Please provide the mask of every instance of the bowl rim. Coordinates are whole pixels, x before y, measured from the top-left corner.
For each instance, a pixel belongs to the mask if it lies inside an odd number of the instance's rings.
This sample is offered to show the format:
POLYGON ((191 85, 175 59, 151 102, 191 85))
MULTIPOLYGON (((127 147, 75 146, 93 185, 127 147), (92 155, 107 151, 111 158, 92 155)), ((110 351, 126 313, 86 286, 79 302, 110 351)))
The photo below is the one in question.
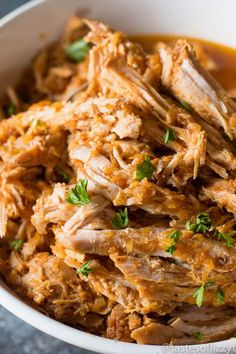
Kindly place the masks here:
POLYGON ((236 338, 232 338, 224 341, 210 343, 197 345, 190 345, 176 346, 171 349, 171 347, 168 343, 163 345, 145 345, 134 343, 128 343, 104 338, 69 326, 47 316, 26 303, 4 284, 0 282, 0 305, 19 318, 39 330, 58 339, 78 347, 104 354, 135 354, 139 353, 146 354, 156 354, 170 351, 177 352, 194 352, 194 348, 198 352, 207 353, 215 352, 216 349, 236 348, 236 338))
POLYGON ((21 5, 8 13, 1 18, 0 19, 0 29, 4 26, 9 23, 13 20, 18 16, 32 9, 32 8, 42 4, 43 3, 44 3, 49 0, 31 0, 26 3, 21 5))
MULTIPOLYGON (((37 329, 45 333, 65 342, 76 346, 82 348, 104 354, 136 354, 141 352, 143 354, 155 354, 174 351, 175 352, 174 348, 176 348, 176 352, 200 352, 215 352, 215 349, 220 350, 228 348, 236 348, 236 338, 232 338, 227 340, 205 344, 182 346, 176 346, 171 349, 169 344, 159 345, 145 345, 134 343, 128 343, 109 339, 94 335, 72 327, 49 317, 29 305, 21 299, 10 289, 2 282, 0 280, 0 304, 6 309, 14 315, 37 329)), ((35 7, 42 5, 42 4, 51 1, 49 0, 32 0, 24 4, 23 4, 0 19, 0 30, 6 25, 8 25, 12 20, 35 7)))

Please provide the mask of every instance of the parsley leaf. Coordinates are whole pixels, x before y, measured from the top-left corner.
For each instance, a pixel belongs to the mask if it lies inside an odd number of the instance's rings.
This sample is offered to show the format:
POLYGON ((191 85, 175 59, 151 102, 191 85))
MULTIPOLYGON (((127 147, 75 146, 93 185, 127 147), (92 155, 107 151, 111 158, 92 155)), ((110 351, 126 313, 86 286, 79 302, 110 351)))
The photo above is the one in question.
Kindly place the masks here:
POLYGON ((145 156, 145 158, 143 162, 137 166, 136 171, 136 176, 135 174, 136 180, 140 181, 145 178, 145 177, 149 179, 152 178, 153 174, 155 170, 155 168, 154 166, 151 162, 150 158, 147 156, 145 156))
POLYGON ((173 254, 176 250, 175 243, 176 245, 176 243, 179 239, 181 235, 182 234, 180 230, 176 229, 178 230, 175 230, 166 236, 170 239, 172 239, 172 241, 170 245, 165 248, 165 252, 170 253, 172 256, 173 254))
POLYGON ((23 247, 23 245, 24 241, 20 239, 17 239, 10 242, 10 247, 13 251, 13 249, 18 251, 19 250, 23 247))
POLYGON ((210 231, 211 228, 213 223, 208 213, 204 212, 206 213, 203 213, 197 214, 193 223, 190 221, 187 222, 186 226, 189 231, 197 232, 206 234, 205 233, 209 231, 210 231))
POLYGON ((204 337, 203 333, 201 332, 196 332, 194 335, 197 340, 202 340, 204 337))
POLYGON ((66 201, 71 204, 76 205, 84 205, 89 203, 90 201, 87 191, 88 180, 86 179, 80 179, 78 184, 76 184, 76 186, 70 190, 67 196, 66 201))
POLYGON ((129 219, 128 218, 128 210, 126 206, 124 209, 125 210, 119 209, 112 221, 113 226, 117 229, 122 229, 126 227, 127 227, 129 219))
POLYGON ((176 140, 176 136, 175 133, 172 128, 167 128, 167 130, 164 136, 163 135, 163 140, 165 144, 169 144, 172 141, 176 140))
POLYGON ((203 302, 205 288, 205 284, 202 284, 200 288, 199 288, 193 293, 193 297, 195 298, 196 303, 198 307, 202 307, 201 306, 203 302))
POLYGON ((170 245, 165 248, 165 252, 170 253, 172 256, 176 250, 175 243, 173 240, 172 243, 170 245))
POLYGON ((81 39, 72 43, 72 44, 65 48, 65 52, 68 57, 74 61, 79 63, 83 61, 85 58, 87 54, 90 49, 90 47, 88 43, 82 39, 81 39))
POLYGON ((234 239, 232 238, 232 234, 230 233, 223 233, 218 230, 216 230, 215 235, 215 237, 219 240, 224 240, 227 247, 234 247, 234 239))
POLYGON ((92 268, 90 268, 90 266, 91 260, 90 260, 86 262, 81 266, 81 267, 77 269, 77 274, 81 274, 86 277, 88 277, 89 273, 93 272, 92 268))
POLYGON ((174 240, 176 242, 178 241, 181 235, 181 231, 177 229, 175 230, 166 236, 169 237, 167 238, 174 240))
POLYGON ((193 112, 193 110, 189 103, 188 103, 185 101, 180 101, 180 102, 184 109, 185 108, 187 111, 192 112, 193 112))
POLYGON ((207 282, 202 284, 198 289, 194 291, 193 296, 195 299, 196 303, 198 307, 201 307, 203 302, 204 294, 206 288, 214 284, 214 282, 210 281, 207 282))
POLYGON ((11 102, 11 104, 10 102, 7 108, 7 116, 9 117, 16 113, 16 109, 15 105, 11 102))
POLYGON ((219 288, 218 287, 217 294, 217 304, 220 304, 218 305, 224 304, 224 295, 223 291, 219 288))

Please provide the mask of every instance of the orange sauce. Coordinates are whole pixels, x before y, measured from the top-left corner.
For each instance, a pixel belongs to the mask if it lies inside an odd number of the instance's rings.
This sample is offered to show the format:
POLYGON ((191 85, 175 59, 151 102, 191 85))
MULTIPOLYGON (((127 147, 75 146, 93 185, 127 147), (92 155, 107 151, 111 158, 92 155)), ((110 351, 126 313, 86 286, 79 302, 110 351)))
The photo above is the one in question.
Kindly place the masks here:
MULTIPOLYGON (((199 39, 188 38, 184 37, 196 47, 196 51, 200 47, 203 51, 203 53, 215 63, 215 67, 209 68, 209 70, 219 83, 228 91, 231 96, 236 96, 236 49, 228 47, 218 44, 199 39)), ((146 51, 150 53, 155 52, 155 45, 161 41, 166 43, 171 46, 180 38, 185 38, 183 37, 174 36, 152 35, 139 35, 137 36, 132 36, 132 40, 136 41, 142 45, 146 51)))

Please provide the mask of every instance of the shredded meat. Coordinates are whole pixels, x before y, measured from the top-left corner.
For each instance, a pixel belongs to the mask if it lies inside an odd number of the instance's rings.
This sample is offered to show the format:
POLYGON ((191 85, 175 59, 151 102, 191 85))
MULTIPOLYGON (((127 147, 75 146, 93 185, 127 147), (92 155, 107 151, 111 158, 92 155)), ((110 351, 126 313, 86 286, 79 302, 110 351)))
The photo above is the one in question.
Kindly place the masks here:
POLYGON ((112 30, 100 22, 73 17, 60 40, 39 53, 18 86, 9 88, 3 106, 10 100, 15 106, 16 113, 0 122, 0 271, 6 282, 16 293, 49 316, 73 326, 111 339, 142 344, 186 344, 203 343, 229 338, 235 333, 236 281, 235 217, 236 211, 236 157, 235 148, 236 104, 205 69, 214 67, 214 63, 198 47, 196 56, 193 47, 182 39, 172 48, 159 42, 152 53, 146 53, 141 45, 131 42, 126 35, 112 30), (68 55, 68 46, 82 39, 88 54, 77 62, 68 55))

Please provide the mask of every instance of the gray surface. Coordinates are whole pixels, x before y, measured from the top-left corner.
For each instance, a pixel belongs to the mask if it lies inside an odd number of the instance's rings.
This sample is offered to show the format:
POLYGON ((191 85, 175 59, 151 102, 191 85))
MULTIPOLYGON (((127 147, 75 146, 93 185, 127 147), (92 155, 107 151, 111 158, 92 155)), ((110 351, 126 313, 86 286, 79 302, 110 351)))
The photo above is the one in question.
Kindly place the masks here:
POLYGON ((1 307, 0 308, 0 354, 93 354, 91 352, 81 349, 75 347, 55 339, 54 338, 43 333, 26 324, 22 321, 1 307))
MULTIPOLYGON (((55 339, 33 328, 11 314, 0 306, 0 354, 92 354, 92 352, 80 349, 55 339)), ((22 4, 29 1, 24 0, 0 0, 0 17, 22 4)))

